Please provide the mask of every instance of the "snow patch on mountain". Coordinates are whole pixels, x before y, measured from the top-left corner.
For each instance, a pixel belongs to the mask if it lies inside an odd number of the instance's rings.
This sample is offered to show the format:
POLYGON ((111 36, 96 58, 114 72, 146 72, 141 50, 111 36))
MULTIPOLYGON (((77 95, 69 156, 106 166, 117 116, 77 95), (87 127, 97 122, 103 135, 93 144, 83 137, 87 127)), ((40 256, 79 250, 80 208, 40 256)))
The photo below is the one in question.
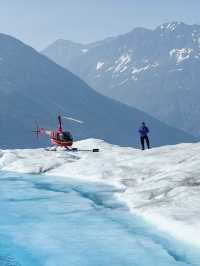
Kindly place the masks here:
POLYGON ((153 64, 149 64, 143 67, 139 68, 133 67, 132 74, 137 74, 141 72, 145 71, 151 68, 154 68, 159 66, 159 63, 155 63, 153 64))
POLYGON ((86 53, 90 50, 86 49, 83 49, 81 51, 84 53, 86 53))
POLYGON ((112 66, 110 67, 108 67, 105 72, 109 72, 113 70, 115 68, 112 66))
POLYGON ((150 67, 150 65, 147 65, 147 66, 139 68, 133 68, 132 74, 139 73, 143 71, 148 70, 150 67))
POLYGON ((103 62, 97 62, 96 69, 97 71, 101 69, 105 63, 103 62))
POLYGON ((135 81, 138 81, 138 77, 134 76, 132 76, 131 79, 135 81))
POLYGON ((193 51, 193 49, 189 48, 183 48, 181 49, 174 49, 170 50, 169 54, 170 54, 171 57, 175 57, 177 63, 180 63, 185 60, 190 58, 191 54, 193 51))
POLYGON ((180 72, 184 70, 183 68, 179 68, 177 69, 173 69, 169 70, 170 74, 172 72, 180 72))
POLYGON ((174 31, 175 30, 177 25, 173 23, 171 24, 169 23, 166 28, 172 30, 170 31, 174 31))
POLYGON ((117 85, 117 86, 121 86, 125 84, 129 81, 129 78, 127 78, 118 84, 117 85))
POLYGON ((172 32, 176 30, 177 26, 181 25, 181 22, 173 22, 169 23, 165 23, 158 27, 163 31, 171 31, 172 32))
POLYGON ((46 151, 45 149, 25 150, 0 150, 0 169, 3 171, 10 171, 33 174, 43 174, 57 176, 62 176, 66 178, 76 178, 83 179, 88 182, 94 182, 99 181, 105 183, 114 185, 121 190, 116 193, 116 197, 127 204, 132 212, 142 216, 149 222, 156 224, 159 228, 186 242, 200 247, 199 232, 200 234, 200 162, 200 144, 183 144, 152 149, 144 152, 136 149, 121 147, 109 144, 101 140, 90 139, 82 141, 76 142, 75 146, 81 149, 96 148, 100 148, 100 153, 84 152, 66 152, 61 149, 57 151, 46 151))
POLYGON ((124 54, 120 56, 120 58, 115 61, 115 63, 117 66, 115 68, 114 73, 117 72, 123 72, 127 69, 127 65, 130 61, 131 63, 131 58, 130 54, 125 54, 124 56, 124 54))
MULTIPOLYGON (((150 114, 172 126, 183 130, 195 136, 199 137, 200 133, 200 126, 199 122, 200 110, 199 104, 197 99, 200 97, 199 85, 200 47, 200 25, 190 25, 180 22, 174 22, 161 25, 154 30, 150 30, 142 28, 135 28, 131 32, 103 41, 97 47, 95 44, 88 46, 90 50, 86 55, 80 56, 78 52, 72 61, 66 57, 66 64, 64 65, 61 59, 57 56, 57 62, 69 69, 74 73, 85 80, 94 89, 104 95, 108 96, 131 106, 136 107, 150 114), (95 75, 97 61, 107 62, 102 69, 95 75), (190 88, 190 96, 186 93, 180 95, 179 87, 180 83, 184 91, 190 88), (150 101, 146 99, 149 94, 149 88, 155 97, 150 101), (149 67, 154 61, 160 65, 156 68, 149 67), (176 69, 183 68, 184 75, 176 69), (102 74, 100 78, 95 78, 98 73, 102 74), (128 78, 129 81, 124 84, 123 81, 128 78), (126 92, 122 98, 123 90, 126 92), (133 94, 133 85, 134 87, 134 97, 133 94), (118 86, 121 82, 122 86, 118 86), (187 107, 192 105, 192 108, 187 107)), ((54 58, 54 53, 49 53, 49 58, 54 58)), ((65 51, 63 49, 63 56, 65 51)))

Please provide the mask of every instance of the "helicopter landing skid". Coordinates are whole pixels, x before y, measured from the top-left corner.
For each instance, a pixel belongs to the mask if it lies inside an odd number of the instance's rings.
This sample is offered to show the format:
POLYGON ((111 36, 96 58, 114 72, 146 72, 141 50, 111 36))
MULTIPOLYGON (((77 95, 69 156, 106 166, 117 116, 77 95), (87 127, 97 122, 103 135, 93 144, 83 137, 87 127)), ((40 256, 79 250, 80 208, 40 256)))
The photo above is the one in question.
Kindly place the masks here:
POLYGON ((80 152, 98 152, 101 151, 97 148, 91 149, 83 149, 73 148, 68 150, 71 150, 69 151, 80 152))
POLYGON ((55 146, 49 148, 45 148, 46 151, 59 151, 74 152, 98 152, 101 151, 97 148, 91 149, 86 149, 70 148, 66 147, 62 149, 59 148, 55 146))

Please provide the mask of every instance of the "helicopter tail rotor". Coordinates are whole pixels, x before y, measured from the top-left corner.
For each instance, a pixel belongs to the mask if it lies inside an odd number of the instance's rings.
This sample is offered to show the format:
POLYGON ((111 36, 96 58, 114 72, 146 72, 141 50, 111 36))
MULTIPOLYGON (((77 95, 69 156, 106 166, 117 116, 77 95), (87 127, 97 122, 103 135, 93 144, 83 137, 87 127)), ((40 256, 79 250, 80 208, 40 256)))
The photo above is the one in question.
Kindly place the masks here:
POLYGON ((31 132, 36 133, 37 140, 39 140, 39 135, 41 132, 41 130, 36 120, 35 124, 36 126, 36 130, 35 130, 31 132))

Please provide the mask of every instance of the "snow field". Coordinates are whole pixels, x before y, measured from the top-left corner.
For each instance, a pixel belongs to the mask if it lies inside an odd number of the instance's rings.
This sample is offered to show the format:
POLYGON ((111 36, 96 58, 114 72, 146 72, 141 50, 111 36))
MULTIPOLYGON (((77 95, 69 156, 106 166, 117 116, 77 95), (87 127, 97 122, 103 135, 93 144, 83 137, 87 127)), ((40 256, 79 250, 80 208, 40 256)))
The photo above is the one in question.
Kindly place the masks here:
POLYGON ((84 152, 68 152, 61 150, 56 152, 43 149, 29 150, 0 150, 0 169, 3 171, 11 171, 30 174, 42 174, 69 178, 73 177, 87 181, 94 182, 98 181, 116 186, 118 190, 116 197, 127 204, 131 211, 141 216, 165 232, 169 233, 175 237, 195 246, 200 247, 200 238, 199 240, 200 229, 200 144, 183 144, 158 148, 143 152, 132 148, 125 148, 112 145, 100 140, 90 139, 76 142, 74 146, 82 149, 95 148, 100 148, 100 153, 84 152))

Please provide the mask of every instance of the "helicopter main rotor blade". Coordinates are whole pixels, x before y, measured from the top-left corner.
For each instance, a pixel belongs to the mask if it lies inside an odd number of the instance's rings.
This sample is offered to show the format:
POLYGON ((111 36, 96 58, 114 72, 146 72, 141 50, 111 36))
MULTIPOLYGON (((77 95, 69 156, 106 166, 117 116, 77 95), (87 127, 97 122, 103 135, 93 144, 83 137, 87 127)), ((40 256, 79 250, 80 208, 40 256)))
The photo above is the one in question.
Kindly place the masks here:
POLYGON ((82 124, 85 122, 69 117, 63 116, 62 117, 62 118, 75 122, 82 124))

